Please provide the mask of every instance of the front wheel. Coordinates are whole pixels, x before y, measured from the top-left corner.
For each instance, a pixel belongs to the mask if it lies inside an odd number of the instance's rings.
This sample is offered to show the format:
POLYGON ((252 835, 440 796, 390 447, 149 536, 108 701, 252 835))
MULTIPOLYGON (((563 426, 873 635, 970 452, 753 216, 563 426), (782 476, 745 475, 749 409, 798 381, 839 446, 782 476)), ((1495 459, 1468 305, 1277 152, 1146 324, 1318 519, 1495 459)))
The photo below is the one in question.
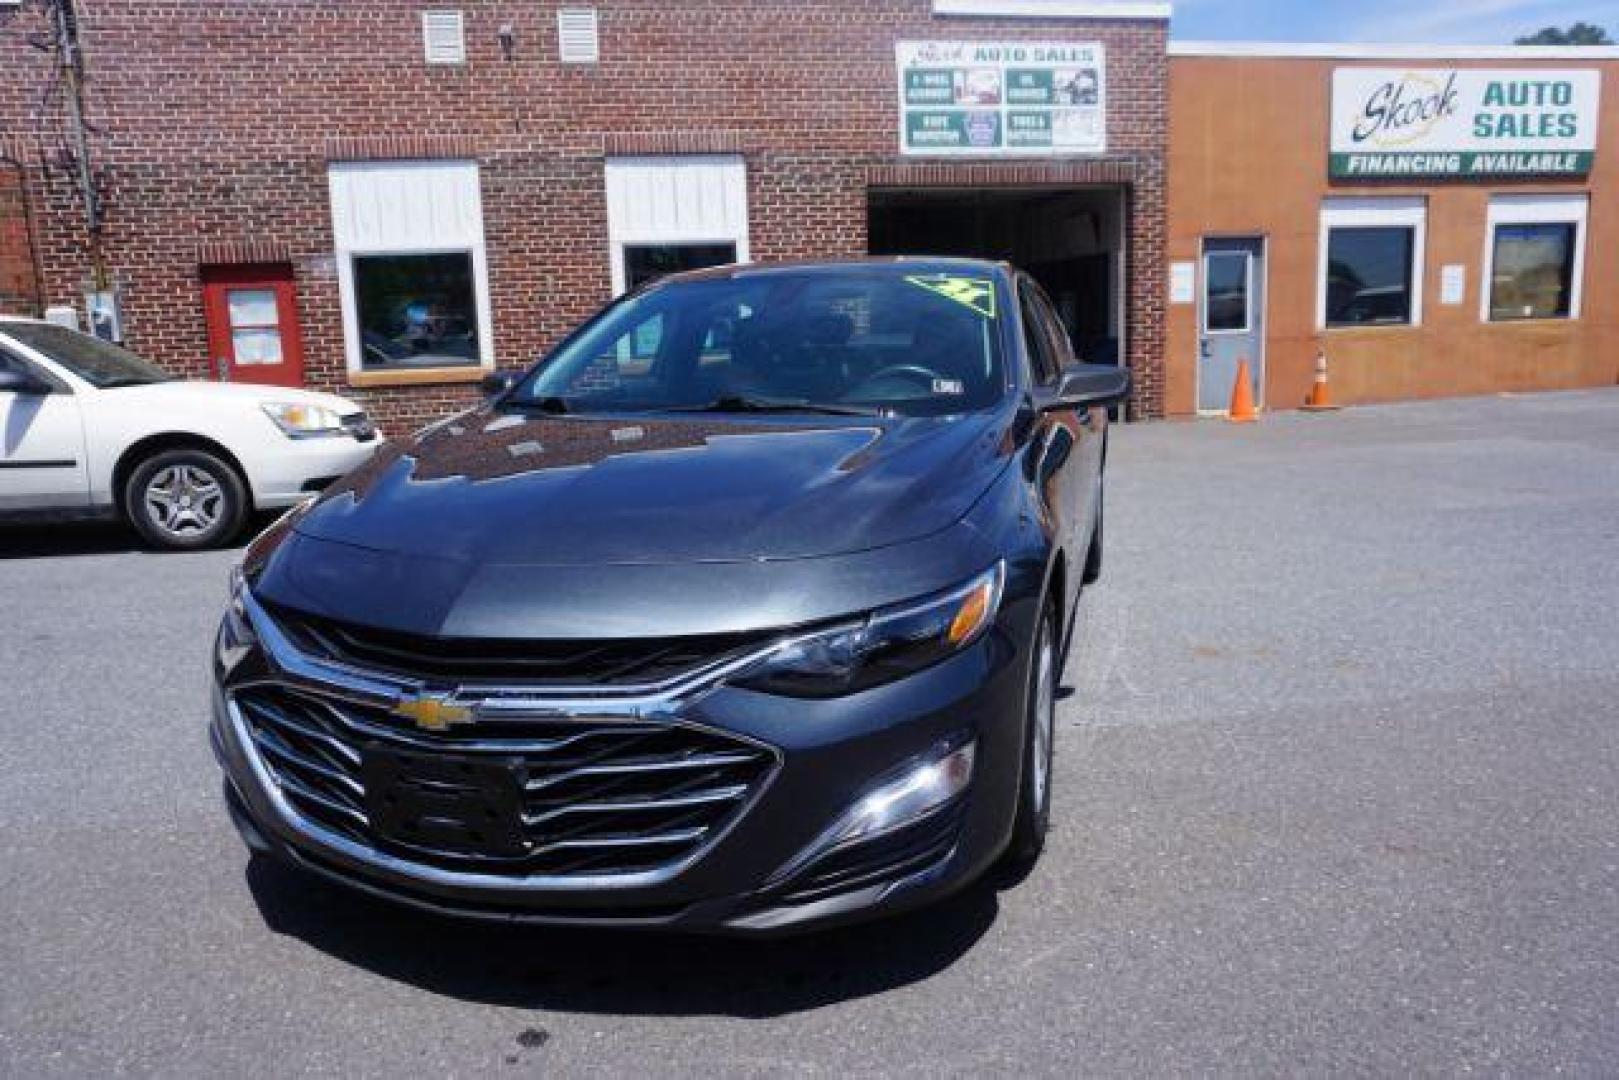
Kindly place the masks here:
POLYGON ((1019 878, 1031 871, 1043 851, 1050 821, 1051 783, 1055 730, 1055 710, 1058 672, 1057 649, 1057 615, 1055 602, 1048 598, 1041 617, 1030 674, 1022 773, 1017 799, 1017 809, 1010 842, 1001 860, 1001 870, 1010 877, 1019 878))
POLYGON ((126 512, 132 525, 150 544, 172 550, 200 550, 225 543, 239 532, 248 511, 245 485, 232 467, 206 451, 186 448, 160 452, 142 462, 132 471, 124 491, 126 512))

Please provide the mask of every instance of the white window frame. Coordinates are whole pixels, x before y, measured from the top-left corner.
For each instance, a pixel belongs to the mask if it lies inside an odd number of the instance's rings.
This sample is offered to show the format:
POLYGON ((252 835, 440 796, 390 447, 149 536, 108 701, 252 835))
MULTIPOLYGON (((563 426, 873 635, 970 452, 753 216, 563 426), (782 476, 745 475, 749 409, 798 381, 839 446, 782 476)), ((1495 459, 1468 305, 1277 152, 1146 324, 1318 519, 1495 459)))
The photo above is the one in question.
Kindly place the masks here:
POLYGON ((1205 249, 1202 253, 1203 264, 1201 268, 1203 293, 1199 298, 1202 318, 1202 333, 1206 336, 1245 336, 1253 333, 1254 279, 1254 262, 1253 253, 1247 250, 1221 249, 1212 251, 1205 249), (1209 309, 1207 287, 1212 277, 1209 271, 1209 263, 1212 258, 1240 257, 1243 261, 1245 279, 1244 290, 1245 302, 1243 327, 1231 329, 1214 329, 1209 326, 1209 309))
POLYGON ((1425 196, 1391 196, 1387 197, 1337 197, 1324 199, 1321 210, 1318 243, 1318 261, 1316 327, 1319 331, 1338 332, 1355 332, 1412 329, 1423 325, 1426 261, 1426 231, 1427 205, 1425 196), (1356 326, 1327 327, 1327 295, 1330 234, 1332 230, 1354 228, 1409 228, 1413 230, 1411 281, 1411 317, 1409 323, 1356 326))
POLYGON ((333 163, 327 169, 348 375, 374 380, 419 380, 425 375, 492 371, 497 366, 481 203, 481 174, 475 160, 427 160, 333 163), (471 255, 479 344, 478 363, 392 368, 365 368, 359 323, 353 259, 367 256, 461 254, 471 255), (384 224, 380 185, 416 185, 418 198, 427 205, 397 203, 392 192, 387 212, 396 214, 400 227, 392 231, 384 224), (362 207, 358 202, 369 195, 378 204, 362 207))
POLYGON ((1578 321, 1581 317, 1589 201, 1588 194, 1513 194, 1492 196, 1489 203, 1485 236, 1480 303, 1480 320, 1491 325, 1540 324, 1578 321), (1493 273, 1497 230, 1501 225, 1516 226, 1537 224, 1574 225, 1575 233, 1569 315, 1497 320, 1491 317, 1494 283, 1493 273))
POLYGON ((605 175, 608 210, 608 236, 613 296, 622 295, 628 288, 625 248, 632 246, 734 245, 737 263, 749 263, 749 211, 745 160, 741 155, 656 155, 607 158, 605 175), (696 179, 702 188, 702 205, 693 212, 681 206, 680 175, 696 179), (645 190, 637 192, 634 185, 651 181, 658 191, 656 205, 641 205, 645 190))

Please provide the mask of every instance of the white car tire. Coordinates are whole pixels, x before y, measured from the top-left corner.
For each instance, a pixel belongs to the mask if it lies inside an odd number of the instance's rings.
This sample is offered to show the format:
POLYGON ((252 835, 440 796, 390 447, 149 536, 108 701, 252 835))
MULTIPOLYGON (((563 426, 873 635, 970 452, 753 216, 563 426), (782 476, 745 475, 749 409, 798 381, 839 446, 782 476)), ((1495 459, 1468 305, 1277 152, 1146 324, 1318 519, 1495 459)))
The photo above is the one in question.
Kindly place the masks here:
POLYGON ((171 550, 199 550, 223 545, 239 533, 249 510, 246 486, 235 469, 215 455, 201 449, 178 448, 161 451, 141 461, 130 474, 123 494, 125 515, 137 531, 152 545, 171 550))

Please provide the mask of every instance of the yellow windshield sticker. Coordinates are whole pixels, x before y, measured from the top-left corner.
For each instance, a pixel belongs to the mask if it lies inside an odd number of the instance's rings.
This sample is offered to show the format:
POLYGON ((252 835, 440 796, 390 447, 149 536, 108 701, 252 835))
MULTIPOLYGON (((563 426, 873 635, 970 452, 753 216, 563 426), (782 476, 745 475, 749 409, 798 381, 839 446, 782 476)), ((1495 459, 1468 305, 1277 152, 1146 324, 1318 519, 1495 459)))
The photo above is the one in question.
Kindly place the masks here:
POLYGON ((996 318, 995 289, 992 281, 986 279, 937 274, 906 276, 905 281, 926 289, 962 305, 987 318, 996 318))

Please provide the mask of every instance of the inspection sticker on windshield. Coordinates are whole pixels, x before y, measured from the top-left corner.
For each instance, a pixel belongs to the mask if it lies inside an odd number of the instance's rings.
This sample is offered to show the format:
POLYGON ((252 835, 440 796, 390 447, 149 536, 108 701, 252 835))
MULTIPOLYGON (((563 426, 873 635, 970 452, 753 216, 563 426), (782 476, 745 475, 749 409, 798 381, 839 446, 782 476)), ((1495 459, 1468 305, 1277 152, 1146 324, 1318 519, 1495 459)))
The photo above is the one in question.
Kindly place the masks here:
POLYGON ((913 275, 904 278, 907 282, 933 292, 956 302, 987 318, 995 318, 995 291, 992 280, 943 274, 913 275))
POLYGON ((934 394, 958 396, 965 393, 965 385, 962 380, 956 379, 935 378, 932 382, 932 390, 934 394))

